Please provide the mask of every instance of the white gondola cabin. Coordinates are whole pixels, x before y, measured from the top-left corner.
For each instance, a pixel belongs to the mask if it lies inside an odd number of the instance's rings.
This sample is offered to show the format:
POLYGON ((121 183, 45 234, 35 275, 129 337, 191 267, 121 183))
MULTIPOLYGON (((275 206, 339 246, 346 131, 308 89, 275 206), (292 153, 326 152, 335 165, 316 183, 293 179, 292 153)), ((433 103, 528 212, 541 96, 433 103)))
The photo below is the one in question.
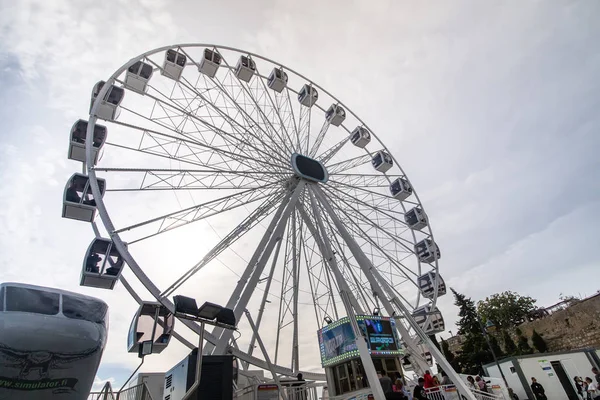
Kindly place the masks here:
POLYGON ((371 140, 371 136, 368 130, 362 126, 358 126, 352 131, 351 135, 350 140, 352 144, 360 148, 364 148, 371 140))
POLYGON ((249 56, 245 56, 241 55, 235 69, 235 74, 237 78, 248 83, 252 77, 256 72, 256 65, 254 61, 249 56))
POLYGON ((202 59, 199 66, 199 71, 204 74, 212 78, 214 78, 220 65, 222 60, 221 55, 217 52, 209 49, 205 49, 203 55, 202 59))
MULTIPOLYGON (((112 84, 99 104, 94 115, 102 120, 112 121, 117 119, 120 113, 120 108, 119 106, 123 99, 125 91, 122 87, 120 87, 113 85, 112 84)), ((99 81, 94 87, 92 93, 90 105, 90 113, 91 113, 95 101, 105 84, 105 81, 99 81)))
POLYGON ((421 262, 427 263, 431 263, 440 258, 441 254, 440 250, 435 242, 430 239, 424 239, 415 245, 415 251, 421 262))
POLYGON ((153 74, 153 69, 151 65, 142 61, 138 61, 131 65, 128 69, 125 76, 125 87, 134 91, 144 94, 146 91, 148 82, 153 74))
MULTIPOLYGON (((68 159, 84 162, 86 161, 85 147, 88 122, 80 119, 74 123, 71 129, 68 154, 68 159)), ((104 125, 94 124, 92 151, 93 162, 95 165, 98 160, 101 149, 106 140, 107 134, 107 129, 104 125)))
MULTIPOLYGON (((399 200, 404 200, 410 196, 414 192, 409 182, 405 179, 401 178, 396 178, 390 186, 391 195, 395 198, 399 200)), ((393 161, 392 164, 393 166, 393 161)))
POLYGON ((95 238, 91 243, 87 250, 83 263, 80 284, 82 286, 109 289, 113 289, 121 273, 124 262, 123 258, 112 241, 104 238, 95 238))
POLYGON ((344 109, 340 106, 336 104, 332 104, 327 111, 325 115, 326 120, 332 125, 336 126, 340 126, 346 118, 346 113, 344 109))
POLYGON ((162 69, 161 72, 162 75, 178 81, 180 78, 187 61, 187 57, 183 54, 173 49, 170 49, 166 51, 162 69))
POLYGON ((440 275, 432 271, 430 271, 418 277, 417 282, 421 292, 423 296, 429 299, 433 299, 435 294, 435 290, 436 278, 437 276, 437 297, 442 296, 446 294, 447 289, 444 281, 440 275))
POLYGON ((151 353, 156 354, 161 353, 169 344, 174 328, 175 319, 172 313, 158 302, 143 302, 140 306, 133 318, 129 330, 127 347, 129 353, 137 353, 139 350, 139 346, 147 342, 152 342, 152 349, 151 353))
POLYGON ((393 161, 391 155, 381 149, 380 151, 376 152, 372 159, 372 164, 375 169, 380 172, 385 172, 389 170, 393 165, 393 161))
POLYGON ((429 335, 442 332, 445 330, 445 325, 443 317, 440 311, 436 308, 431 309, 431 305, 424 305, 414 310, 412 315, 416 323, 420 325, 424 332, 429 335))
MULTIPOLYGON (((63 206, 62 217, 89 222, 93 222, 96 212, 96 202, 93 196, 88 176, 78 173, 74 173, 69 179, 65 187, 63 199, 63 206)), ((105 180, 99 178, 98 183, 102 197, 105 191, 105 180)))
POLYGON ((270 74, 267 80, 267 86, 276 92, 281 93, 286 86, 287 86, 288 78, 286 71, 285 73, 282 68, 274 68, 270 74))
POLYGON ((425 359, 425 360, 430 367, 434 366, 433 365, 433 358, 430 352, 426 352, 422 354, 423 359, 425 359))
POLYGON ((418 230, 422 229, 428 225, 428 219, 426 214, 421 208, 415 207, 405 213, 404 219, 409 228, 414 230, 418 230))
POLYGON ((307 107, 311 107, 315 104, 318 99, 318 93, 316 89, 312 86, 305 84, 301 89, 298 95, 298 101, 303 105, 307 107))

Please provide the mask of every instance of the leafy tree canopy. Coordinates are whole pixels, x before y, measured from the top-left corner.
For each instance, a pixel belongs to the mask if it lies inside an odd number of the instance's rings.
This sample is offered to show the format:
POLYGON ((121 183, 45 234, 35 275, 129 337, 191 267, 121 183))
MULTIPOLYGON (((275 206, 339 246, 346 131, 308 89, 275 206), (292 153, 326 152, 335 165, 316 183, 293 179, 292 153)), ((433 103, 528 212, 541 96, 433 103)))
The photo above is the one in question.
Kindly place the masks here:
POLYGON ((535 305, 536 300, 528 296, 523 296, 511 291, 505 291, 505 292, 494 294, 488 297, 484 300, 478 302, 477 309, 484 322, 490 320, 497 326, 501 328, 508 328, 521 324, 526 318, 527 314, 536 309, 535 305))

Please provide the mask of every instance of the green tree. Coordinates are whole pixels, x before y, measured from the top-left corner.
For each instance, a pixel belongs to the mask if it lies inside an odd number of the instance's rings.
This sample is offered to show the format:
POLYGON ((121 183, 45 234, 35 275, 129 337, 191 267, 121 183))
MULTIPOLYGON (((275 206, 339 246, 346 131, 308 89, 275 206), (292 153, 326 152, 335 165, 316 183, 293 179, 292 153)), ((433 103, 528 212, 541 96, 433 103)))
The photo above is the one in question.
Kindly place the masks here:
POLYGON ((531 339, 533 346, 539 351, 537 352, 543 353, 547 351, 548 347, 545 341, 542 337, 542 336, 537 333, 535 329, 534 328, 531 339))
POLYGON ((504 352, 508 355, 513 355, 517 354, 517 347, 507 330, 503 330, 502 333, 502 339, 504 347, 504 352))
POLYGON ((519 328, 515 328, 515 332, 517 336, 517 344, 518 354, 532 354, 534 351, 529 344, 527 339, 519 328))
POLYGON ((499 328, 507 328, 516 326, 525 321, 527 314, 536 309, 535 305, 536 300, 530 297, 520 295, 516 292, 507 291, 495 294, 488 297, 484 300, 478 302, 477 306, 478 312, 484 322, 490 320, 499 328))
POLYGON ((458 360, 454 353, 451 352, 448 342, 441 338, 441 349, 442 353, 448 362, 452 367, 454 370, 458 371, 460 370, 458 360))
MULTIPOLYGON (((463 373, 468 374, 480 374, 482 364, 486 364, 493 361, 493 356, 488 346, 480 324, 478 320, 477 310, 473 300, 451 289, 455 298, 455 304, 459 309, 459 320, 457 323, 459 333, 462 337, 461 347, 461 351, 456 357, 463 373)), ((494 336, 489 335, 490 343, 497 356, 501 356, 502 352, 494 336)))

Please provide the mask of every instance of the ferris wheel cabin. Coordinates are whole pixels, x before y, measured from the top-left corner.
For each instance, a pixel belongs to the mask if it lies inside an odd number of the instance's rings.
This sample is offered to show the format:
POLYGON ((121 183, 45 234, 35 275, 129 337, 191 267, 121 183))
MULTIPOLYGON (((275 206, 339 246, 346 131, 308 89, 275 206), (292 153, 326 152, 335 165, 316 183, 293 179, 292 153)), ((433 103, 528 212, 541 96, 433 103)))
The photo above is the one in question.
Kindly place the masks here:
MULTIPOLYGON (((62 217, 72 219, 89 222, 94 221, 96 210, 96 202, 93 196, 89 181, 89 177, 79 173, 74 173, 69 179, 65 187, 63 199, 63 206, 62 217)), ((102 197, 105 191, 105 180, 99 178, 98 183, 102 197)))
POLYGON ((287 85, 288 79, 288 75, 284 72, 282 68, 274 68, 270 74, 267 80, 267 86, 271 89, 279 93, 281 93, 287 85))
MULTIPOLYGON (((113 85, 108 90, 98 106, 94 115, 98 118, 109 121, 113 121, 117 119, 120 113, 120 108, 119 106, 123 99, 125 92, 123 88, 113 85)), ((95 101, 106 82, 104 81, 99 81, 94 87, 92 93, 90 105, 90 113, 91 113, 95 101)))
POLYGON ((169 344, 174 328, 175 319, 172 313, 158 302, 143 302, 134 316, 131 323, 128 336, 127 348, 129 353, 138 353, 141 345, 145 347, 151 344, 151 353, 156 354, 161 353, 169 344))
POLYGON ((429 272, 418 277, 417 282, 421 292, 423 296, 429 299, 433 299, 435 295, 436 289, 435 291, 436 278, 437 276, 437 297, 445 295, 447 290, 445 283, 441 276, 432 271, 429 272))
POLYGON ((432 309, 430 305, 424 305, 414 310, 412 315, 416 323, 420 325, 424 332, 429 335, 439 333, 445 331, 445 325, 443 317, 441 313, 437 308, 438 307, 432 309))
POLYGON ((427 216, 421 208, 415 207, 405 213, 404 219, 409 228, 414 230, 418 230, 422 229, 428 225, 428 220, 427 216))
MULTIPOLYGON (((74 123, 71 129, 68 155, 68 159, 82 162, 86 161, 85 147, 88 122, 80 119, 74 123)), ((97 124, 94 126, 92 150, 92 156, 94 159, 94 165, 98 160, 99 153, 106 140, 107 134, 107 127, 97 124)))
POLYGON ((393 165, 393 160, 389 153, 382 150, 376 152, 372 159, 372 164, 375 169, 380 172, 385 172, 389 170, 393 165))
POLYGON ((318 91, 312 85, 305 84, 302 88, 298 94, 298 101, 303 105, 307 107, 311 107, 317 102, 318 98, 318 91))
POLYGON ((203 56, 199 66, 199 71, 204 74, 211 78, 214 78, 222 61, 221 55, 217 52, 209 49, 204 49, 203 56))
POLYGON ((1 333, 0 354, 0 374, 5 385, 0 391, 5 399, 23 399, 86 398, 93 384, 107 339, 108 321, 108 306, 102 300, 72 292, 51 288, 18 283, 1 283, 0 288, 0 321, 1 333))
POLYGON ((248 82, 250 81, 252 77, 256 72, 256 65, 254 61, 248 56, 244 56, 242 55, 238 61, 235 70, 235 74, 237 78, 243 81, 248 82))
POLYGON ((420 261, 426 263, 431 263, 437 260, 441 257, 441 252, 437 244, 430 239, 425 239, 415 244, 415 251, 420 261))
POLYGON ((325 119, 332 125, 336 126, 340 126, 346 118, 346 114, 344 109, 340 106, 336 104, 332 104, 325 114, 325 119))
POLYGON ((351 135, 350 140, 355 147, 363 148, 370 142, 371 136, 369 132, 365 127, 358 126, 352 131, 351 135))
POLYGON ((95 238, 91 243, 87 250, 83 263, 80 284, 82 286, 92 287, 112 290, 117 282, 122 270, 124 262, 122 257, 114 244, 110 239, 100 238, 95 238))
POLYGON ((125 87, 138 93, 145 94, 147 89, 147 85, 153 73, 153 69, 151 65, 140 61, 138 61, 131 65, 128 69, 125 76, 125 87))
POLYGON ((183 54, 173 49, 170 49, 166 51, 162 69, 161 74, 178 82, 180 78, 187 61, 187 57, 183 54))
POLYGON ((395 179, 390 186, 390 191, 393 197, 399 200, 404 200, 410 196, 414 192, 409 182, 406 179, 400 178, 395 179))

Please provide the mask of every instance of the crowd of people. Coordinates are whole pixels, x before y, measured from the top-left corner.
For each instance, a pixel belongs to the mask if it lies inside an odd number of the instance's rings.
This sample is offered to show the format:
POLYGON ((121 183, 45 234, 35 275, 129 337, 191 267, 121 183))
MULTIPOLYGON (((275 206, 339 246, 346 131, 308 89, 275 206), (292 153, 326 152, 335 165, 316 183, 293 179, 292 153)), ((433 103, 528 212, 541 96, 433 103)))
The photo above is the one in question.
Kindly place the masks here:
POLYGON ((578 396, 583 400, 600 400, 600 372, 596 367, 592 368, 592 372, 595 378, 587 377, 583 380, 582 377, 574 377, 574 383, 578 396))
POLYGON ((431 375, 430 371, 426 370, 423 377, 419 377, 416 385, 411 393, 406 387, 404 380, 399 372, 395 372, 391 377, 379 371, 378 374, 380 383, 387 400, 401 400, 403 399, 412 400, 410 399, 419 400, 427 399, 427 389, 438 387, 444 385, 452 384, 448 376, 442 370, 441 375, 441 380, 436 376, 431 375))

